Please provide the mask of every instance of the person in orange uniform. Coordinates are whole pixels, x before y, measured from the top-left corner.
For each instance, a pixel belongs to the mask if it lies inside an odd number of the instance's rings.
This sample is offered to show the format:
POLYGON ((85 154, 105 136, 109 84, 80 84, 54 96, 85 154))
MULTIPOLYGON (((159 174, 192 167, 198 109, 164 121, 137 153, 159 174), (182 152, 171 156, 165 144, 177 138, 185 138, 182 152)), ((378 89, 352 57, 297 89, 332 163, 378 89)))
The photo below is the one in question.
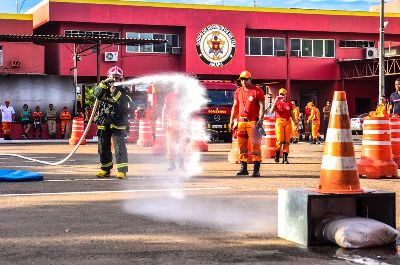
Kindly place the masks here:
POLYGON ((188 123, 184 121, 184 117, 182 117, 182 111, 180 111, 180 106, 182 106, 182 102, 179 102, 179 90, 180 90, 178 85, 175 85, 172 91, 168 93, 165 97, 164 104, 162 110, 162 122, 163 126, 166 130, 167 152, 167 158, 169 161, 169 166, 168 171, 176 170, 176 162, 178 163, 180 169, 184 170, 184 159, 186 151, 186 146, 188 142, 188 135, 185 126, 188 123))
POLYGON ((307 104, 311 111, 310 115, 307 121, 310 123, 311 123, 311 128, 312 140, 312 144, 320 144, 319 140, 320 116, 320 112, 318 108, 311 102, 310 102, 307 104))
POLYGON ((381 100, 380 104, 378 104, 374 114, 374 116, 379 117, 384 117, 387 113, 388 115, 388 111, 387 100, 388 99, 385 98, 381 99, 381 100))
POLYGON ((291 120, 292 128, 292 133, 291 137, 292 139, 292 143, 298 143, 299 137, 298 125, 299 121, 300 111, 299 107, 296 106, 296 102, 292 100, 291 102, 294 107, 293 112, 295 120, 291 120), (297 125, 296 123, 297 121, 297 125))
POLYGON ((38 137, 41 138, 42 136, 43 127, 42 122, 42 115, 43 115, 41 111, 39 106, 37 106, 36 105, 35 110, 32 115, 33 117, 33 122, 34 128, 33 126, 34 134, 34 139, 35 137, 36 139, 37 135, 36 133, 38 128, 39 132, 39 136, 38 137))
POLYGON ((252 145, 252 161, 254 161, 254 168, 252 176, 255 177, 260 177, 261 151, 261 141, 262 137, 256 133, 256 125, 262 126, 265 108, 265 96, 263 90, 252 84, 251 73, 245 70, 240 75, 241 86, 236 90, 230 118, 230 128, 235 130, 235 118, 238 122, 237 127, 238 132, 239 156, 241 167, 240 171, 236 174, 239 176, 244 175, 248 175, 249 173, 247 169, 248 155, 248 140, 250 140, 252 145))
POLYGON ((311 123, 308 122, 308 119, 311 113, 311 109, 306 104, 304 114, 304 133, 305 141, 310 141, 311 139, 310 140, 311 127, 311 123))
POLYGON ((61 138, 63 139, 67 133, 67 139, 68 137, 68 136, 70 128, 71 114, 68 110, 68 107, 66 106, 65 105, 62 112, 60 112, 61 128, 61 138))
POLYGON ((276 122, 275 127, 276 139, 276 147, 275 162, 279 163, 281 148, 283 152, 283 158, 282 163, 289 164, 288 157, 290 141, 290 137, 292 132, 292 125, 290 119, 292 119, 296 127, 299 124, 294 115, 293 111, 295 107, 287 98, 287 91, 285 88, 281 88, 278 93, 279 95, 275 99, 271 111, 275 112, 276 122))

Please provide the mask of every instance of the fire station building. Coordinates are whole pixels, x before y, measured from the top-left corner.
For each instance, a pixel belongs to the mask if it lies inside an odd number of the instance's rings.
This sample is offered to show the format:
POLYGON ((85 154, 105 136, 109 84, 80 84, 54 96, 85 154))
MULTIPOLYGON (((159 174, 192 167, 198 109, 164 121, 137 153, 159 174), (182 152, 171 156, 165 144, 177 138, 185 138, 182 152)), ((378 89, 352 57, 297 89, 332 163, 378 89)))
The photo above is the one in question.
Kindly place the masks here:
MULTIPOLYGON (((127 78, 151 74, 174 72, 182 72, 196 75, 199 79, 212 80, 230 80, 235 82, 240 72, 246 69, 252 73, 254 83, 269 87, 272 94, 282 87, 288 88, 290 98, 296 100, 302 108, 307 102, 314 101, 321 109, 327 100, 331 100, 334 90, 343 89, 347 92, 350 114, 363 113, 373 108, 378 96, 378 74, 377 51, 379 35, 379 12, 358 12, 288 9, 177 4, 102 0, 44 0, 21 17, 31 16, 34 33, 73 36, 110 36, 149 39, 166 39, 168 43, 140 46, 101 45, 100 71, 104 75, 110 66, 117 65, 123 69, 127 78)), ((44 49, 44 73, 53 76, 70 76, 74 64, 71 44, 45 44, 44 49)), ((394 68, 388 69, 391 62, 387 61, 386 96, 394 89, 394 80, 400 76, 396 47, 400 41, 400 14, 384 14, 388 25, 385 30, 385 42, 386 52, 392 56, 394 68)), ((88 50, 80 55, 78 66, 78 83, 94 83, 96 79, 96 51, 88 50)), ((29 50, 30 58, 26 58, 25 52, 21 53, 21 60, 41 60, 33 58, 42 56, 39 48, 39 52, 29 50)), ((15 22, 1 18, 1 33, 15 22)), ((4 66, 9 56, 5 49, 2 55, 3 64, 0 68, 0 73, 5 73, 4 66)), ((10 53, 18 53, 20 49, 14 44, 15 50, 10 49, 10 53)), ((23 61, 19 73, 25 73, 22 67, 23 61)))

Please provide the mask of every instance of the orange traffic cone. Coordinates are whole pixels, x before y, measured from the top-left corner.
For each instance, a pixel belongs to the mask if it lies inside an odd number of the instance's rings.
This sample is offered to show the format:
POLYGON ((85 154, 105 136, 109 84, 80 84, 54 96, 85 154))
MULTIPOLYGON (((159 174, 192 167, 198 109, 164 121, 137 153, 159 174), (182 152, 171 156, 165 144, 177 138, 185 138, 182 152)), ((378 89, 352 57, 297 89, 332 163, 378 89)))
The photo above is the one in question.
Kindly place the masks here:
POLYGON ((362 150, 361 154, 361 158, 358 163, 358 169, 360 176, 364 176, 367 178, 382 178, 386 177, 397 178, 398 176, 397 170, 398 166, 392 159, 391 141, 391 137, 389 119, 389 115, 386 114, 384 117, 365 117, 363 124, 362 150))
POLYGON ((360 186, 359 177, 357 170, 354 148, 350 126, 350 121, 346 97, 346 93, 343 91, 335 91, 331 109, 330 117, 328 126, 327 137, 322 161, 319 186, 315 191, 322 193, 348 194, 355 193, 362 193, 363 191, 360 186))
POLYGON ((153 155, 164 155, 166 152, 166 137, 161 118, 159 118, 156 120, 155 139, 152 151, 153 155))
POLYGON ((133 119, 131 121, 130 119, 129 133, 127 141, 129 143, 133 143, 137 142, 139 135, 139 122, 137 120, 133 119))
MULTIPOLYGON (((84 130, 84 118, 82 117, 76 117, 73 119, 71 136, 69 140, 69 144, 74 145, 76 145, 79 141, 83 134, 84 130)), ((81 145, 87 144, 86 143, 86 139, 83 139, 81 143, 81 145)))
POLYGON ((398 166, 399 168, 400 164, 400 117, 395 114, 390 116, 390 122, 391 140, 391 144, 393 160, 398 166))
POLYGON ((196 117, 192 119, 191 124, 191 144, 192 150, 201 151, 201 152, 208 151, 208 147, 207 138, 205 127, 205 122, 204 118, 198 117, 196 117))
POLYGON ((264 117, 263 124, 264 129, 266 134, 262 139, 262 147, 261 145, 262 158, 268 159, 274 157, 276 152, 276 141, 275 124, 275 120, 276 120, 274 116, 266 116, 268 117, 264 117))
POLYGON ((152 146, 154 142, 153 136, 152 133, 152 129, 151 120, 147 118, 141 118, 139 122, 139 137, 137 143, 137 145, 143 147, 152 146))

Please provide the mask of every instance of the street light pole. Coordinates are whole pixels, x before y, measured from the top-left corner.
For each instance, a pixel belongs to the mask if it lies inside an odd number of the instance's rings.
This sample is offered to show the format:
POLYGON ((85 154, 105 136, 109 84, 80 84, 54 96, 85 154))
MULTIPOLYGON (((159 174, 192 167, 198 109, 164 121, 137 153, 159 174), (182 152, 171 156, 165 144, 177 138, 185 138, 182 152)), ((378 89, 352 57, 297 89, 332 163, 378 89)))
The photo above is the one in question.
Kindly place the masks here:
POLYGON ((379 41, 379 93, 378 104, 380 104, 380 100, 384 98, 385 96, 385 67, 384 62, 385 64, 384 51, 384 30, 385 26, 384 19, 384 0, 381 0, 380 20, 379 41))

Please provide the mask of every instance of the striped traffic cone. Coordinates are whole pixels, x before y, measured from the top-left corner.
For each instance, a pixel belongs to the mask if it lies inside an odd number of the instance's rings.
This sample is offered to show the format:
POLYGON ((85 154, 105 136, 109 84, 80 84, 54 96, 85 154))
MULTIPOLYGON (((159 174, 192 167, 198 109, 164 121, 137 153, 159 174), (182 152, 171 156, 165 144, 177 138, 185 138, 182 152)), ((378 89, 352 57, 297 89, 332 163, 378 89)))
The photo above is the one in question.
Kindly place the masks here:
POLYGON ((134 119, 132 119, 131 121, 130 119, 129 133, 127 141, 129 143, 133 143, 137 142, 137 141, 139 137, 139 124, 138 120, 134 119))
POLYGON ((155 155, 164 155, 166 152, 166 137, 161 118, 158 118, 156 121, 155 136, 154 144, 152 150, 152 154, 155 155))
POLYGON ((331 109, 326 142, 322 161, 319 186, 315 191, 322 193, 347 194, 356 193, 362 193, 363 191, 360 186, 359 176, 358 174, 353 143, 351 130, 350 129, 350 121, 346 97, 346 93, 343 91, 335 91, 331 109))
POLYGON ((139 137, 137 141, 137 145, 141 147, 146 147, 153 146, 154 141, 152 133, 152 129, 151 120, 147 118, 141 118, 139 122, 139 137))
POLYGON ((393 161, 398 165, 399 168, 400 164, 400 117, 395 114, 390 116, 390 122, 391 140, 391 144, 393 161))
MULTIPOLYGON (((76 117, 73 119, 71 136, 69 140, 69 144, 74 145, 76 145, 79 141, 83 134, 85 127, 84 123, 84 119, 81 117, 76 117)), ((86 139, 83 139, 81 143, 81 145, 87 144, 86 143, 86 139)))

